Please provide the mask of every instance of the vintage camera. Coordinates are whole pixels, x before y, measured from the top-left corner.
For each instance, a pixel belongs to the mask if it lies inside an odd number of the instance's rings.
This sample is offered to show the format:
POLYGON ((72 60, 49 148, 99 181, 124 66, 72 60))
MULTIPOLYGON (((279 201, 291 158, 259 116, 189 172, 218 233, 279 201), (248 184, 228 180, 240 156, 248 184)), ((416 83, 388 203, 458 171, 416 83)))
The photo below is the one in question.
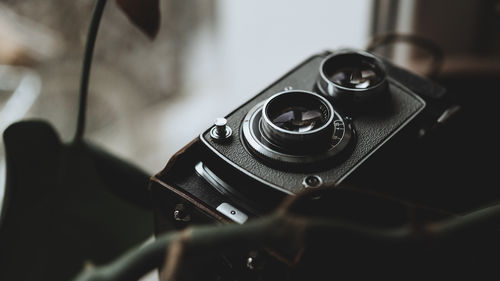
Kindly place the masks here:
MULTIPOLYGON (((223 118, 217 118, 214 125, 174 155, 163 170, 151 178, 150 184, 155 216, 155 233, 159 234, 197 224, 224 223, 245 223, 250 219, 272 213, 287 198, 306 190, 335 190, 345 185, 362 187, 370 192, 376 189, 377 193, 401 199, 441 198, 430 184, 428 188, 416 187, 420 182, 414 179, 428 167, 428 159, 420 157, 427 148, 422 146, 449 113, 449 98, 444 88, 429 80, 411 73, 369 52, 351 49, 332 50, 311 56, 267 88, 223 118), (410 187, 407 182, 414 182, 416 186, 410 187)), ((336 217, 355 220, 362 223, 394 226, 406 223, 407 208, 396 201, 376 201, 371 194, 340 193, 327 196, 323 193, 298 208, 301 215, 336 217)), ((293 260, 294 249, 279 249, 278 258, 275 251, 258 250, 222 257, 207 264, 197 265, 197 275, 188 280, 290 280, 282 276, 290 274, 289 269, 283 266, 282 260, 293 260), (255 259, 265 261, 265 266, 248 264, 255 259)), ((309 249, 310 258, 303 259, 306 277, 298 280, 308 280, 310 272, 321 272, 330 267, 316 258, 337 250, 321 246, 315 250, 309 249)), ((349 271, 347 264, 360 264, 357 256, 350 261, 342 254, 342 268, 349 271)), ((441 218, 442 213, 423 211, 423 217, 441 218)), ((367 258, 366 266, 374 261, 367 258)))
POLYGON ((223 118, 217 118, 214 125, 172 157, 162 172, 152 177, 150 187, 153 194, 156 217, 156 232, 160 233, 173 229, 179 229, 191 224, 218 222, 230 222, 243 223, 250 218, 264 215, 274 210, 286 196, 296 194, 304 190, 324 186, 334 187, 345 181, 370 178, 356 172, 365 169, 389 179, 393 173, 383 165, 402 165, 399 161, 405 158, 404 152, 411 150, 416 139, 426 134, 445 107, 446 91, 439 85, 400 68, 373 54, 360 50, 343 49, 315 54, 294 68, 277 81, 223 118))

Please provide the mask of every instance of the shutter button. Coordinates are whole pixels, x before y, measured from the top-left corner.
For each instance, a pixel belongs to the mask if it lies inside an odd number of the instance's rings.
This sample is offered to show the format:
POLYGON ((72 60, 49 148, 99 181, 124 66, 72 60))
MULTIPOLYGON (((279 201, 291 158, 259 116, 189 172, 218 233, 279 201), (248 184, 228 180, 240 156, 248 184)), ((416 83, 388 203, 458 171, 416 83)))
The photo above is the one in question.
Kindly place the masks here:
POLYGON ((223 118, 216 118, 214 124, 215 126, 211 129, 210 134, 211 138, 215 140, 216 141, 221 141, 226 140, 230 138, 232 134, 232 130, 231 129, 227 124, 227 119, 223 118))

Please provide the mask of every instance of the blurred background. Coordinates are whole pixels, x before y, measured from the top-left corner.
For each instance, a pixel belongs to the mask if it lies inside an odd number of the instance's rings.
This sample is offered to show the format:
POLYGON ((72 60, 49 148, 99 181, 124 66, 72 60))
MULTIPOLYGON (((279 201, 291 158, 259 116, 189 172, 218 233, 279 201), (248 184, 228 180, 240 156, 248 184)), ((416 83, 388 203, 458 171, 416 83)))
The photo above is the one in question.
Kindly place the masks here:
MULTIPOLYGON (((266 1, 197 0, 187 1, 162 0, 160 4, 162 15, 160 32, 156 40, 151 41, 132 26, 113 1, 109 1, 99 31, 91 76, 86 138, 152 174, 160 171, 171 155, 209 126, 216 117, 223 116, 264 88, 307 57, 322 50, 343 47, 364 48, 374 36, 391 32, 419 35, 434 42, 446 55, 441 75, 453 75, 459 73, 498 73, 500 66, 500 0, 457 0, 451 5, 446 1, 421 1, 371 0, 331 1, 327 0, 291 1, 284 0, 266 1)), ((21 119, 42 118, 52 123, 66 142, 71 138, 75 130, 78 86, 84 44, 93 2, 89 0, 66 1, 56 0, 38 1, 0 0, 0 133, 11 123, 21 119)), ((390 50, 378 50, 397 63, 414 71, 425 73, 427 61, 413 51, 410 44, 392 44, 390 50)), ((4 151, 0 146, 0 183, 4 182, 4 151)), ((0 185, 0 199, 3 191, 0 185)))
MULTIPOLYGON (((224 116, 312 54, 328 49, 343 47, 365 48, 374 36, 391 32, 422 36, 437 45, 446 56, 439 77, 474 74, 498 75, 500 67, 500 0, 455 0, 451 6, 448 1, 420 1, 370 0, 332 1, 326 0, 292 1, 283 0, 265 1, 195 0, 189 1, 162 0, 160 4, 162 13, 160 33, 152 42, 131 24, 113 1, 109 1, 104 14, 97 41, 90 85, 86 138, 102 147, 153 174, 161 170, 171 155, 209 126, 216 117, 224 116)), ((0 0, 0 133, 10 124, 18 120, 35 118, 46 119, 55 126, 63 140, 69 141, 75 131, 78 87, 84 42, 93 4, 92 0, 60 1, 0 0)), ((425 75, 428 62, 412 45, 403 43, 376 50, 402 66, 425 75)), ((3 193, 4 171, 4 151, 0 146, 0 199, 3 193)))
MULTIPOLYGON (((372 38, 389 33, 413 35, 432 42, 444 55, 438 79, 458 91, 463 77, 480 77, 487 90, 496 93, 500 75, 500 0, 476 0, 434 1, 360 0, 343 1, 320 0, 298 1, 283 0, 265 1, 196 0, 186 1, 161 0, 161 29, 156 39, 151 41, 130 23, 113 1, 108 1, 97 40, 91 77, 87 119, 86 138, 114 154, 140 167, 152 175, 163 168, 170 156, 212 124, 216 117, 224 116, 311 55, 324 50, 344 47, 365 48, 372 38)), ((13 122, 34 118, 48 120, 57 130, 64 141, 70 141, 75 129, 80 71, 84 44, 93 4, 91 0, 64 1, 60 0, 33 1, 21 0, 0 0, 0 134, 13 122)), ((377 53, 410 70, 426 76, 433 56, 410 43, 397 41, 378 48, 377 53)), ((5 168, 3 144, 0 139, 0 208, 4 190, 5 168)))
MULTIPOLYGON (((150 40, 129 22, 113 1, 108 1, 98 34, 90 83, 86 135, 87 139, 153 174, 161 170, 171 155, 208 127, 216 117, 224 116, 312 54, 326 49, 342 46, 363 47, 369 35, 372 1, 331 1, 323 0, 307 1, 215 1, 211 0, 175 1, 160 1, 162 15, 160 32, 154 41, 150 40)), ((74 134, 78 97, 78 88, 84 44, 93 4, 91 0, 64 1, 56 0, 43 1, 1 0, 0 8, 0 133, 11 123, 21 119, 38 118, 47 120, 55 126, 64 141, 69 141, 74 134)), ((3 149, 0 150, 0 163, 3 163, 3 149)))

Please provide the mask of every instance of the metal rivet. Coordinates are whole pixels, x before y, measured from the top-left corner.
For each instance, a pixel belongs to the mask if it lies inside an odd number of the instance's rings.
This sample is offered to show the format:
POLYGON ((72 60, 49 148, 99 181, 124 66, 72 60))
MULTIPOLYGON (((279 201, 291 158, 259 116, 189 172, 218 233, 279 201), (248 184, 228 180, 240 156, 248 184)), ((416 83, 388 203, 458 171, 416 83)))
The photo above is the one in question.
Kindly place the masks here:
POLYGON ((191 220, 191 216, 186 210, 185 206, 182 204, 177 204, 174 209, 173 215, 174 219, 174 220, 179 221, 188 222, 191 220))
POLYGON ((320 186, 323 182, 321 178, 322 177, 320 177, 316 175, 311 175, 306 177, 305 177, 302 183, 304 187, 316 187, 320 186))
POLYGON ((248 269, 253 270, 255 269, 254 261, 252 257, 248 257, 247 260, 246 265, 248 269))

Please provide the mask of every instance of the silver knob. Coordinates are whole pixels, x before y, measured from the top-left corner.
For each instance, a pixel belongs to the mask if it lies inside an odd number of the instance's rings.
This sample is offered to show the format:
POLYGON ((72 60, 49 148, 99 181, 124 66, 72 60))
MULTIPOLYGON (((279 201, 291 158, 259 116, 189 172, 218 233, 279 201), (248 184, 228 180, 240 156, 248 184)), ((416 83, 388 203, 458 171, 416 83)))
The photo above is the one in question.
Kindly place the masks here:
POLYGON ((211 137, 215 140, 225 140, 229 138, 232 134, 232 130, 231 129, 227 124, 227 119, 220 117, 215 119, 214 125, 215 125, 210 132, 211 137))
POLYGON ((227 119, 223 118, 216 118, 214 124, 216 127, 216 131, 219 136, 224 136, 226 135, 226 131, 227 119))

